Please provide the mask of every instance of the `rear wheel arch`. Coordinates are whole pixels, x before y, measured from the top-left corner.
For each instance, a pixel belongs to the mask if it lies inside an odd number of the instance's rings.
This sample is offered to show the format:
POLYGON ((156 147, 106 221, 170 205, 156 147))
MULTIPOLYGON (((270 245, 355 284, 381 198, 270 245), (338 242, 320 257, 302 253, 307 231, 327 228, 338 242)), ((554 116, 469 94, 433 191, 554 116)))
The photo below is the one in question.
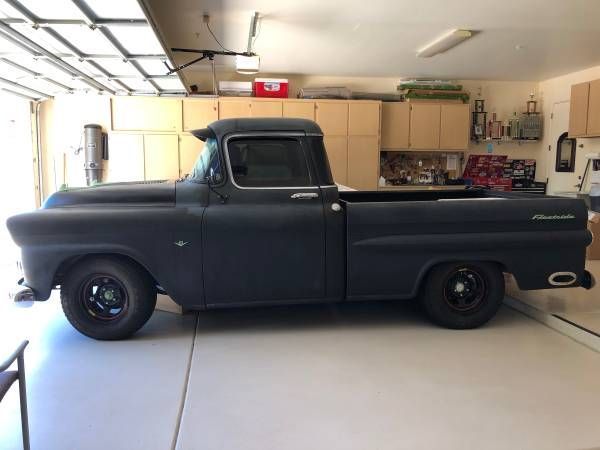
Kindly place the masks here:
POLYGON ((453 258, 447 259, 433 261, 426 265, 421 271, 418 277, 416 285, 416 294, 421 293, 424 285, 430 273, 437 267, 443 265, 452 263, 459 264, 477 263, 494 264, 502 273, 510 273, 505 264, 497 260, 484 258, 480 259, 470 259, 453 258))
POLYGON ((505 291, 505 284, 503 274, 503 266, 493 261, 475 260, 457 260, 441 262, 432 266, 421 283, 418 297, 427 314, 434 322, 447 328, 464 329, 479 327, 492 318, 496 313, 503 302, 505 291))

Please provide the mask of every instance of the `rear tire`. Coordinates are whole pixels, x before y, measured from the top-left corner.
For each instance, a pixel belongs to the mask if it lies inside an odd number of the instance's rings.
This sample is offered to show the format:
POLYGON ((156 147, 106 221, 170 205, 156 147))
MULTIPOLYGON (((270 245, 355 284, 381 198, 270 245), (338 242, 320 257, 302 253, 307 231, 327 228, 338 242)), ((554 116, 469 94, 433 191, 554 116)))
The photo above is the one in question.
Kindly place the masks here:
POLYGON ((127 338, 133 334, 145 324, 153 313, 156 302, 156 292, 151 279, 140 267, 121 259, 108 257, 97 257, 84 260, 73 267, 64 278, 61 287, 61 304, 68 321, 81 333, 92 338, 102 340, 115 340, 127 338))
POLYGON ((463 263, 447 263, 436 266, 431 270, 426 279, 421 298, 423 308, 432 321, 442 326, 453 329, 469 329, 478 327, 489 321, 497 312, 503 302, 505 286, 502 272, 496 264, 485 262, 465 262, 463 263))

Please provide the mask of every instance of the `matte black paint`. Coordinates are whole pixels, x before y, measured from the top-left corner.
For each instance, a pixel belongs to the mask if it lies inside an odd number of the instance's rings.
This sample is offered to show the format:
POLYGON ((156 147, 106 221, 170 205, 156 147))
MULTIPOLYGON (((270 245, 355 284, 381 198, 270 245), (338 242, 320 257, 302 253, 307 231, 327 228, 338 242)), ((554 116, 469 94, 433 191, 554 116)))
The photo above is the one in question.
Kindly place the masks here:
POLYGON ((224 151, 228 137, 294 135, 302 142, 314 187, 274 189, 240 189, 232 183, 228 170, 220 184, 212 186, 188 181, 167 181, 109 184, 58 192, 49 197, 42 209, 9 218, 7 225, 16 243, 21 247, 26 286, 32 288, 38 301, 47 299, 70 263, 89 254, 119 254, 138 262, 176 302, 189 308, 219 307, 237 305, 414 297, 427 271, 438 263, 452 261, 489 261, 498 263, 505 272, 513 273, 521 289, 552 288, 547 277, 558 270, 576 273, 578 286, 584 274, 585 248, 592 240, 586 227, 587 211, 582 200, 494 192, 477 189, 434 192, 337 192, 324 150, 321 130, 314 122, 297 119, 231 119, 214 122, 208 129, 193 133, 199 137, 213 136, 218 140, 221 162, 226 163, 224 151), (315 192, 319 198, 298 201, 289 197, 296 192, 315 192), (533 216, 573 215, 569 220, 533 220, 533 216), (340 212, 332 209, 334 202, 342 205, 340 212), (214 191, 227 196, 225 203, 214 191))

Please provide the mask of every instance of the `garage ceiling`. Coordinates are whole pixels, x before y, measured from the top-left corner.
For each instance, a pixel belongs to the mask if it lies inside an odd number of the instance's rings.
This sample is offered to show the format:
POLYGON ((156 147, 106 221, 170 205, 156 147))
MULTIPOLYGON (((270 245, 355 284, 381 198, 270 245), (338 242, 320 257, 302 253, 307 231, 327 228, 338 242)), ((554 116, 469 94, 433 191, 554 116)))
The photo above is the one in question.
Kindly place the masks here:
MULTIPOLYGON (((415 76, 467 79, 524 80, 536 81, 600 64, 600 2, 596 0, 458 0, 451 2, 444 0, 347 0, 343 2, 331 2, 320 0, 204 0, 141 0, 150 12, 167 47, 218 48, 202 21, 202 13, 210 13, 212 29, 226 48, 245 50, 251 11, 260 11, 262 21, 255 48, 261 57, 261 71, 268 73, 312 74, 346 76, 380 76, 384 77, 415 76), (416 50, 452 28, 464 28, 479 31, 474 37, 448 52, 428 59, 420 59, 415 57, 416 50)), ((173 56, 178 63, 184 63, 190 56, 177 54, 173 56)), ((219 65, 232 66, 233 60, 219 59, 219 65)), ((185 70, 207 70, 207 64, 202 64, 185 70)))
POLYGON ((166 76, 164 51, 136 0, 0 0, 0 90, 34 100, 48 98, 58 93, 81 91, 94 91, 113 94, 180 94, 185 91, 177 75, 166 76))

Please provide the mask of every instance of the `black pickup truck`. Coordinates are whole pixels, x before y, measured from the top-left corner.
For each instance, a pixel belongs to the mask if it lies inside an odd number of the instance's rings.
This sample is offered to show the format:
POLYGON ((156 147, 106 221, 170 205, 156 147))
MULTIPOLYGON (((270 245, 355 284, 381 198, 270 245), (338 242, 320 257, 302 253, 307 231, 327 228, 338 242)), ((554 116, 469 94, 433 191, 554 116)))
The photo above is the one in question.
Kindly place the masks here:
POLYGON ((180 180, 104 184, 55 192, 40 210, 11 217, 7 225, 16 243, 21 247, 24 276, 17 299, 47 300, 53 288, 60 286, 62 305, 69 322, 84 335, 99 339, 123 339, 138 330, 151 317, 158 291, 188 309, 198 309, 276 304, 418 298, 433 321, 450 328, 471 328, 484 324, 499 310, 504 294, 504 273, 512 274, 522 290, 593 285, 593 278, 584 268, 585 250, 592 237, 586 228, 587 212, 582 200, 496 192, 478 188, 447 191, 377 192, 340 192, 333 182, 319 126, 304 119, 223 119, 192 133, 205 143, 191 174, 180 180))

